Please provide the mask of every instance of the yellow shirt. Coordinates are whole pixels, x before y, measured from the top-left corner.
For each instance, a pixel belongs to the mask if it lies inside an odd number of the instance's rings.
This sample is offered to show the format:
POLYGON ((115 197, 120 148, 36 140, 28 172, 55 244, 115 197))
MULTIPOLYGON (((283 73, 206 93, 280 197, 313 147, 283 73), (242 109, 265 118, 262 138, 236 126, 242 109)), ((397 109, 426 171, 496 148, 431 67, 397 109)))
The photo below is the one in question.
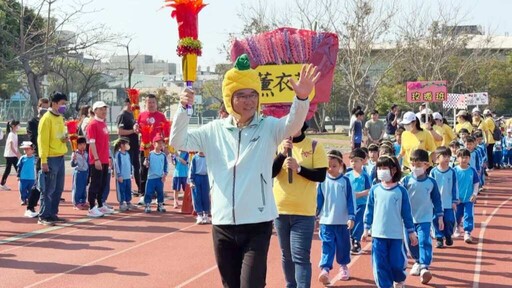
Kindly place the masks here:
POLYGON ((41 117, 38 128, 38 136, 37 140, 38 144, 38 152, 41 159, 41 163, 46 164, 48 157, 56 157, 65 155, 67 152, 67 146, 66 141, 63 141, 64 137, 66 137, 66 129, 64 123, 64 117, 53 114, 50 110, 41 117))
MULTIPOLYGON (((275 178, 273 191, 279 214, 313 216, 316 214, 316 202, 317 193, 316 189, 317 183, 306 179, 293 171, 293 182, 288 184, 288 174, 287 170, 283 165, 282 169, 275 178)), ((293 143, 292 155, 302 167, 309 168, 324 168, 328 167, 328 162, 325 150, 321 144, 317 143, 313 153, 313 140, 307 137, 299 143, 293 143)), ((281 144, 278 151, 282 150, 281 144)))
POLYGON ((404 131, 402 135, 402 140, 401 145, 402 145, 400 154, 403 160, 403 166, 410 167, 410 156, 412 152, 417 149, 422 149, 428 151, 429 153, 433 152, 436 148, 434 140, 432 135, 428 131, 424 130, 423 131, 419 131, 415 134, 408 131, 404 131))
POLYGON ((466 121, 467 122, 461 123, 456 124, 455 128, 455 132, 458 134, 461 129, 464 128, 468 130, 470 134, 472 133, 473 129, 473 127, 471 123, 466 121))
POLYGON ((511 118, 507 120, 506 123, 506 128, 505 126, 506 129, 511 128, 512 128, 512 118, 511 118))
POLYGON ((489 144, 494 144, 495 142, 494 138, 493 137, 493 132, 495 128, 495 124, 492 118, 493 117, 486 117, 482 124, 482 129, 485 135, 486 142, 489 144))
POLYGON ((443 126, 435 125, 433 127, 436 132, 443 137, 443 141, 435 141, 436 147, 445 146, 445 147, 449 147, 449 143, 457 137, 451 128, 451 127, 446 124, 443 124, 443 126))

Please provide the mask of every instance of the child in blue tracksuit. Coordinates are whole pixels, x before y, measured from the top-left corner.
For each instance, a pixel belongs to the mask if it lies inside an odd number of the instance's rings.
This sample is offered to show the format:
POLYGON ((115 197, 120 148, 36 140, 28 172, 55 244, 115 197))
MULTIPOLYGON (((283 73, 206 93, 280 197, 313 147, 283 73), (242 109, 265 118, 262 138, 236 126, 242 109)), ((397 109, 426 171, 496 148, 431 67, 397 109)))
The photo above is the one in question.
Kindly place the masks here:
POLYGON ((465 141, 465 148, 470 151, 470 166, 472 167, 476 170, 479 177, 483 173, 482 164, 482 160, 478 151, 477 153, 476 146, 476 141, 474 137, 472 136, 468 136, 465 141))
POLYGON ((405 270, 407 265, 406 255, 404 249, 403 241, 404 235, 404 225, 407 232, 407 236, 412 245, 417 245, 418 240, 415 231, 411 212, 411 208, 408 194, 406 189, 398 183, 401 177, 401 168, 397 159, 387 155, 378 157, 377 166, 377 179, 380 183, 373 185, 369 192, 364 219, 365 229, 362 238, 365 242, 368 238, 368 232, 371 228, 372 234, 372 258, 373 272, 376 285, 381 288, 398 287, 404 287, 406 276, 405 270))
POLYGON ((203 152, 200 152, 194 156, 191 162, 190 177, 190 183, 192 190, 192 197, 194 209, 197 214, 196 224, 205 224, 210 223, 209 217, 210 207, 210 199, 209 195, 210 189, 205 156, 203 152))
POLYGON ((35 169, 36 160, 35 159, 33 146, 32 142, 28 141, 23 141, 20 148, 24 150, 24 155, 19 158, 17 165, 18 169, 17 171, 18 175, 20 196, 21 201, 21 205, 27 205, 30 192, 35 183, 36 178, 35 169))
POLYGON ((366 153, 361 148, 354 149, 349 156, 352 169, 344 175, 349 179, 356 203, 355 220, 354 227, 351 231, 352 246, 351 253, 353 254, 357 254, 361 253, 361 246, 360 242, 364 229, 363 218, 366 206, 368 193, 371 186, 370 176, 362 169, 363 161, 366 155, 366 153))
POLYGON ((458 165, 457 158, 456 153, 457 155, 457 152, 461 147, 460 143, 456 140, 452 140, 449 145, 449 148, 451 152, 451 155, 449 165, 452 169, 453 168, 458 165))
POLYGON ((432 178, 428 177, 427 170, 429 166, 429 156, 428 152, 422 149, 418 149, 411 152, 410 161, 412 168, 411 174, 402 179, 402 185, 407 189, 409 196, 415 229, 418 236, 418 246, 413 246, 407 241, 408 250, 415 263, 410 271, 410 275, 419 276, 422 284, 426 284, 431 280, 432 276, 429 267, 432 261, 432 240, 430 236, 432 218, 436 217, 435 221, 439 222, 439 229, 444 231, 443 212, 441 198, 436 181, 432 178))
MULTIPOLYGON (((456 216, 457 225, 460 225, 463 219, 464 241, 467 243, 472 243, 471 233, 474 227, 474 203, 477 197, 479 188, 479 177, 475 169, 469 165, 471 156, 469 149, 461 149, 457 152, 457 156, 459 163, 459 165, 455 167, 457 178, 459 197, 459 204, 457 205, 456 216)), ((460 233, 457 228, 453 236, 459 237, 460 233)))
MULTIPOLYGON (((336 261, 340 264, 339 277, 342 280, 349 280, 349 273, 347 265, 350 263, 350 241, 349 230, 353 227, 355 218, 353 193, 351 187, 349 179, 343 176, 343 163, 341 151, 331 150, 328 154, 329 165, 327 177, 324 182, 319 184, 317 190, 317 215, 320 224, 319 235, 322 242, 322 253, 319 265, 321 271, 318 280, 325 285, 330 283, 328 275, 329 271, 333 269, 333 262, 336 254, 336 261)), ((361 170, 362 163, 359 168, 361 170)))
POLYGON ((119 204, 119 210, 122 212, 129 210, 135 210, 136 206, 131 203, 132 197, 131 180, 133 172, 130 155, 129 152, 130 148, 129 139, 121 136, 116 144, 115 150, 116 150, 114 157, 114 169, 116 176, 116 187, 117 197, 119 204))
POLYGON ((503 146, 504 148, 503 141, 503 136, 502 139, 498 141, 496 141, 493 147, 493 154, 492 156, 496 167, 500 167, 500 169, 503 165, 504 152, 503 146))
POLYGON ((512 128, 508 128, 507 131, 507 135, 508 136, 504 137, 503 143, 504 143, 503 147, 503 151, 505 155, 504 159, 505 159, 504 163, 504 167, 512 168, 512 128))
POLYGON ((480 170, 481 172, 479 176, 480 178, 480 189, 481 187, 482 189, 485 184, 485 170, 487 167, 487 162, 488 160, 487 155, 487 151, 486 146, 483 140, 483 133, 480 131, 476 131, 474 135, 476 146, 475 150, 478 152, 481 160, 481 168, 480 170))
POLYGON ((168 164, 166 155, 162 151, 164 145, 164 141, 163 137, 158 133, 153 140, 154 146, 154 150, 150 152, 150 153, 144 164, 148 167, 148 176, 146 184, 146 192, 144 197, 145 207, 145 213, 151 213, 151 200, 154 192, 156 191, 157 195, 157 200, 158 204, 157 209, 158 212, 167 212, 163 205, 164 199, 163 186, 164 188, 165 179, 168 173, 168 164))
POLYGON ((89 166, 88 162, 89 158, 88 154, 86 151, 87 141, 85 137, 82 136, 77 138, 77 150, 72 153, 71 160, 71 167, 74 167, 72 182, 72 200, 75 210, 86 210, 90 207, 87 203, 87 195, 86 191, 87 183, 89 175, 89 166))
POLYGON ((444 229, 440 229, 436 216, 434 216, 433 223, 436 240, 437 240, 436 247, 441 248, 444 244, 444 239, 446 242, 446 246, 452 246, 453 244, 452 235, 454 231, 455 221, 455 212, 459 197, 457 187, 457 180, 455 170, 449 166, 451 155, 451 150, 441 145, 435 152, 437 157, 436 161, 438 165, 432 169, 429 176, 436 180, 440 192, 443 211, 444 215, 443 216, 444 229))
POLYGON ((379 157, 379 146, 376 144, 370 144, 368 148, 368 153, 367 158, 368 156, 368 162, 366 171, 368 175, 370 178, 370 182, 371 184, 376 176, 376 168, 375 166, 377 161, 379 157))
POLYGON ((180 190, 184 192, 186 188, 187 182, 187 178, 189 175, 189 153, 186 151, 179 151, 173 158, 173 162, 175 166, 172 185, 174 201, 174 208, 178 208, 179 205, 178 200, 178 195, 180 190))

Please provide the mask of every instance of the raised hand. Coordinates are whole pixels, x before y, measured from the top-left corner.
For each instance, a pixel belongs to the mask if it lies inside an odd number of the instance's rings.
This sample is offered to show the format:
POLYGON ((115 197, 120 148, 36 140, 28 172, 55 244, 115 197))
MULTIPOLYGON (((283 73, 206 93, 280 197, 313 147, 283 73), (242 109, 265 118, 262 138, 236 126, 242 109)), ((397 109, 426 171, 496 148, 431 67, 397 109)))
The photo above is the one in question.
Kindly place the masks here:
POLYGON ((180 98, 180 103, 183 107, 187 107, 187 105, 193 105, 195 96, 194 91, 188 88, 187 88, 181 93, 180 98))
POLYGON ((307 99, 309 95, 313 89, 321 74, 320 72, 317 72, 317 67, 310 64, 306 64, 302 66, 299 80, 296 82, 291 78, 288 79, 295 93, 299 98, 303 100, 307 99))

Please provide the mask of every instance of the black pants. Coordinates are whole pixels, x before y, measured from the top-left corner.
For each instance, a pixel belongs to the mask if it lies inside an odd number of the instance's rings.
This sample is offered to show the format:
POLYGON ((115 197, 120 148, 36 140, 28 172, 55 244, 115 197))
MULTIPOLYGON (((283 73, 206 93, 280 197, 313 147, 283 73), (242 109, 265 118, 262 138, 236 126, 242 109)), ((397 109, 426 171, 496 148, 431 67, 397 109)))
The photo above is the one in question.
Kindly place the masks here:
POLYGON ((144 164, 144 162, 146 158, 144 155, 144 151, 140 151, 140 181, 139 192, 141 195, 141 196, 145 195, 145 188, 147 180, 148 173, 148 169, 144 164))
POLYGON ((265 287, 266 283, 267 257, 272 230, 272 222, 262 222, 262 223, 238 225, 214 225, 212 228, 212 234, 216 260, 224 288, 256 288, 265 287))
POLYGON ((141 183, 140 170, 139 147, 132 147, 131 145, 129 152, 133 169, 134 178, 139 191, 141 191, 141 183))
POLYGON ((108 173, 109 165, 107 164, 102 164, 102 170, 97 170, 93 163, 90 167, 89 172, 91 176, 90 178, 91 180, 89 187, 88 194, 88 199, 91 210, 95 206, 96 200, 99 208, 103 206, 102 197, 104 189, 105 189, 106 181, 110 181, 108 177, 108 173))
POLYGON ((17 173, 17 166, 18 158, 16 157, 5 157, 6 161, 6 166, 0 183, 1 185, 5 185, 6 183, 6 181, 11 171, 11 167, 14 166, 14 168, 16 171, 17 173))
MULTIPOLYGON (((488 162, 488 168, 490 169, 494 168, 493 150, 494 143, 492 144, 487 144, 487 148, 488 162)), ((491 136, 492 138, 492 135, 491 136)))
MULTIPOLYGON (((36 186, 38 185, 35 185, 29 192, 28 202, 27 206, 27 210, 35 211, 35 208, 40 198, 40 192, 38 188, 36 186)), ((36 168, 36 177, 39 177, 39 172, 41 169, 41 160, 40 158, 36 156, 37 157, 36 168)))

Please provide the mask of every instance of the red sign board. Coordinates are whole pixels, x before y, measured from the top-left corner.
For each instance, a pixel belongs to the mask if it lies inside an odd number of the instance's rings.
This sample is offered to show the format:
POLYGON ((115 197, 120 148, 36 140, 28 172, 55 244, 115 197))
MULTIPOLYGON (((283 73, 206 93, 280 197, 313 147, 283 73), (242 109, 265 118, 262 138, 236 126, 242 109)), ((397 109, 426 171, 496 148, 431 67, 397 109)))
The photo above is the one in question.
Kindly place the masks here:
POLYGON ((413 82, 407 82, 406 86, 407 90, 407 102, 411 103, 416 102, 444 102, 447 98, 447 81, 417 81, 413 82))

